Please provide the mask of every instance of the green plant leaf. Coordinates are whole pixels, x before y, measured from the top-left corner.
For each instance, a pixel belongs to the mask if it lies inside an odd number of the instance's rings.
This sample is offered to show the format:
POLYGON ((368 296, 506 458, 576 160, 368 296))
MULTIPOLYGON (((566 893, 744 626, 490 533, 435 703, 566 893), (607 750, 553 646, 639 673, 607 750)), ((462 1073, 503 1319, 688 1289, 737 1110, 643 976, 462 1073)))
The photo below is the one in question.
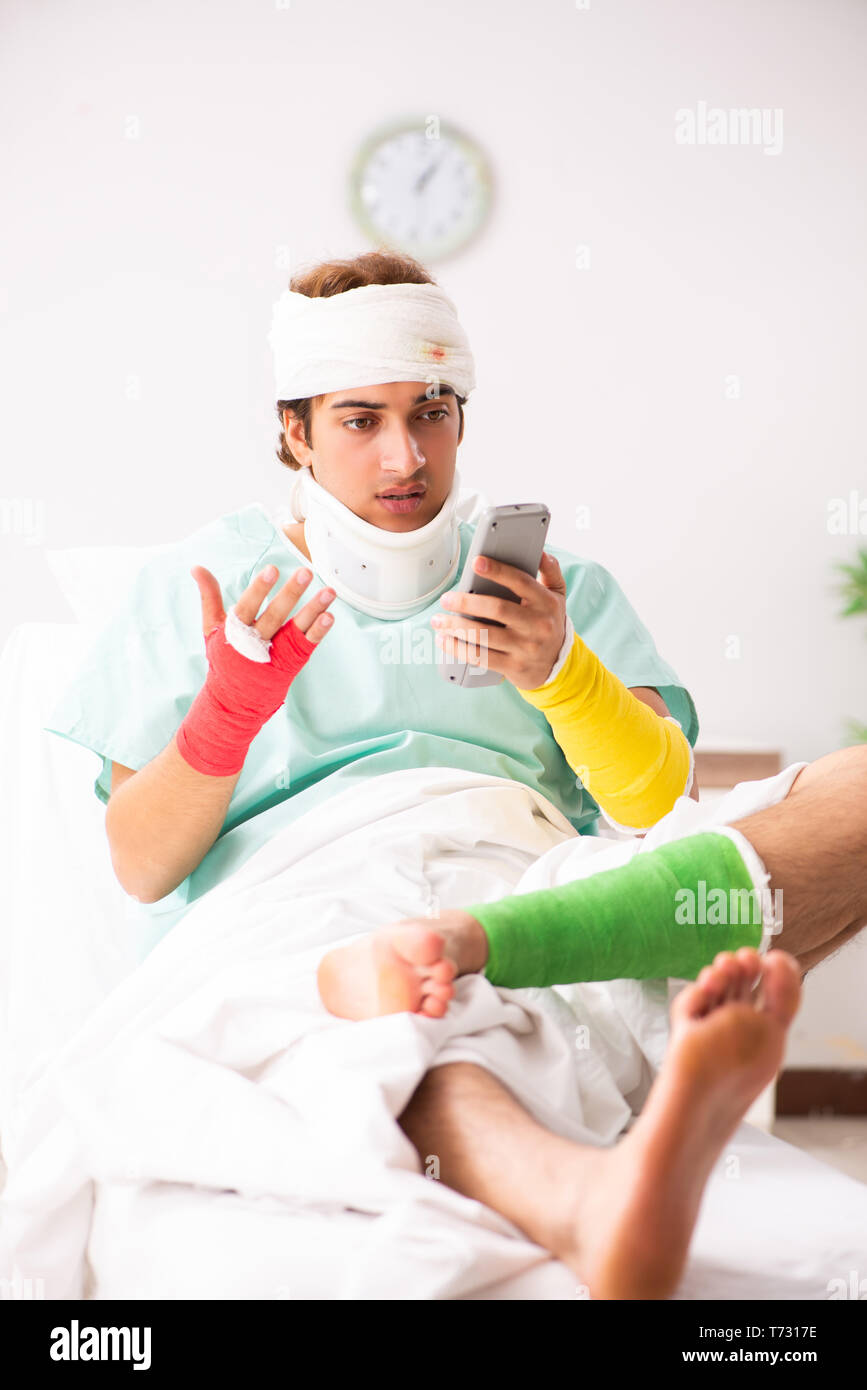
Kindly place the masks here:
POLYGON ((846 605, 839 615, 845 617, 860 613, 867 613, 867 549, 859 549, 857 563, 836 562, 834 567, 845 579, 838 585, 837 592, 846 605))
POLYGON ((847 731, 847 744, 860 743, 867 743, 867 725, 860 724, 855 721, 849 720, 846 725, 847 731))

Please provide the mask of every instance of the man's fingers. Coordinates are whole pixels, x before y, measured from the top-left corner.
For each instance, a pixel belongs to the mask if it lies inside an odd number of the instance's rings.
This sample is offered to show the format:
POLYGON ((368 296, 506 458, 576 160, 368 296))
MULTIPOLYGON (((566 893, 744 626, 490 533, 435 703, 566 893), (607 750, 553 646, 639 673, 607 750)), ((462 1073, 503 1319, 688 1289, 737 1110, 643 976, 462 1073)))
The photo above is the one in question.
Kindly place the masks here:
MULTIPOLYGON (((447 649, 449 643, 458 642, 498 652, 503 655, 509 654, 515 644, 514 637, 510 637, 506 629, 479 623, 474 623, 465 618, 434 628, 436 643, 447 649)), ((463 655, 455 659, 464 660, 463 655)))
MULTIPOLYGON (((302 568, 294 572, 257 619, 256 614, 263 600, 273 586, 274 580, 266 578, 264 573, 255 579, 236 606, 236 613, 241 620, 253 626, 265 640, 270 640, 286 621, 311 579, 311 570, 302 568), (299 578, 303 572, 307 578, 299 578)), ((333 589, 321 589, 294 617, 295 624, 313 641, 319 641, 330 625, 317 623, 316 634, 309 631, 336 596, 333 589)))
POLYGON ((489 643, 481 644, 466 640, 466 636, 453 632, 445 635, 438 632, 434 642, 440 654, 438 660, 445 662, 464 662, 506 675, 505 665, 511 661, 510 651, 493 648, 489 643))
POLYGON ((279 577, 279 571, 275 565, 269 564, 255 575, 236 603, 234 610, 238 618, 249 626, 255 625, 262 636, 269 639, 280 626, 310 579, 310 570, 305 571, 306 579, 300 579, 301 569, 295 569, 287 582, 280 588, 272 603, 265 609, 257 621, 257 615, 263 603, 267 598, 279 577), (277 619, 266 620, 272 609, 282 615, 277 619))
POLYGON ((544 551, 540 568, 540 572, 543 576, 543 581, 546 587, 552 591, 566 596, 567 589, 560 565, 556 557, 544 551))
POLYGON ((205 636, 216 626, 224 621, 225 615, 219 583, 211 572, 202 566, 195 566, 189 571, 196 582, 199 589, 202 608, 203 631, 205 636))
MULTIPOLYGON (((249 626, 254 624, 259 609, 273 587, 278 577, 276 566, 268 565, 255 575, 234 606, 234 610, 238 618, 249 626)), ((294 575, 285 588, 291 585, 294 596, 291 602, 295 602, 304 585, 297 583, 294 575)), ((272 632, 262 633, 263 636, 270 637, 272 632)))
MULTIPOLYGON (((274 566, 267 566, 255 576, 234 606, 235 613, 241 622, 254 627, 265 640, 270 640, 285 622, 312 577, 308 569, 306 579, 299 578, 301 572, 297 569, 257 620, 255 616, 274 585, 278 572, 274 566)), ((226 618, 219 583, 211 572, 201 566, 195 566, 190 572, 199 587, 202 604, 203 630, 206 635, 226 618)), ((296 625, 313 642, 321 641, 331 625, 331 617, 323 621, 324 611, 335 598, 334 590, 324 589, 306 604, 295 618, 296 625)))
POLYGON ((324 611, 333 602, 335 595, 333 590, 323 590, 311 600, 295 615, 293 620, 299 628, 311 642, 319 642, 333 623, 333 616, 324 611))
POLYGON ((433 625, 442 629, 474 622, 491 624, 492 631, 507 628, 520 635, 532 636, 538 628, 538 614, 535 607, 516 601, 488 595, 473 594, 453 589, 440 600, 444 611, 435 615, 440 621, 433 625))
POLYGON ((480 556, 474 562, 474 571, 493 581, 513 591, 519 599, 531 598, 537 585, 537 580, 521 569, 490 557, 480 556))
POLYGON ((317 603, 313 618, 305 625, 307 621, 304 616, 307 612, 309 604, 294 619, 295 623, 301 630, 309 641, 315 644, 319 643, 333 625, 333 618, 332 614, 321 612, 321 606, 317 603))

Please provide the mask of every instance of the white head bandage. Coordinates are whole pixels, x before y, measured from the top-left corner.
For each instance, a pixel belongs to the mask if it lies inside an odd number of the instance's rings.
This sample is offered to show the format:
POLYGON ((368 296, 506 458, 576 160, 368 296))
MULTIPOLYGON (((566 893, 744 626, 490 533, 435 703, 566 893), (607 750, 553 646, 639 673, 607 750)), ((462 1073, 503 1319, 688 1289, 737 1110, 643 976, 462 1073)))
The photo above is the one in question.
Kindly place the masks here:
POLYGON ((365 285, 328 297, 312 297, 286 289, 275 303, 268 340, 273 353, 276 399, 283 400, 306 398, 347 388, 399 381, 443 382, 451 385, 458 394, 466 398, 475 386, 474 364, 467 337, 459 322, 454 303, 437 285, 403 283, 390 285, 365 285))
MULTIPOLYGON (((366 285, 327 297, 312 297, 286 289, 276 301, 268 340, 273 352, 276 399, 292 400, 398 381, 416 381, 427 385, 433 401, 444 383, 465 399, 475 387, 474 363, 467 338, 458 320, 454 303, 437 285, 404 283, 389 285, 366 285)), ((292 509, 296 520, 304 520, 304 538, 317 574, 341 599, 373 617, 400 620, 429 606, 456 578, 460 554, 460 528, 456 510, 461 482, 456 468, 450 493, 437 515, 422 525, 386 529, 362 518, 316 481, 309 466, 302 466, 293 484, 292 509)), ((415 443, 421 467, 426 461, 415 443)))

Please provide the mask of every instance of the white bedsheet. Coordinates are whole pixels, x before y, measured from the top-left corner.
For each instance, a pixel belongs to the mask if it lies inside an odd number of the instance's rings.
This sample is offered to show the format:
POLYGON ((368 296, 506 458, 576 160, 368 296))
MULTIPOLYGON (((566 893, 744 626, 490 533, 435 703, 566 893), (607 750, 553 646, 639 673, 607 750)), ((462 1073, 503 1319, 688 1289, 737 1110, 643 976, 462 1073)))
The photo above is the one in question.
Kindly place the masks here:
MULTIPOLYGON (((486 1230, 482 1241, 463 1218, 410 1201, 380 1217, 355 1212, 299 1211, 278 1200, 252 1199, 175 1184, 145 1186, 100 1185, 93 1214, 90 1256, 98 1277, 94 1298, 371 1299, 392 1297, 395 1266, 407 1273, 401 1299, 573 1300, 584 1296, 572 1271, 526 1240, 486 1230)), ((823 1300, 853 1286, 852 1270, 863 1280, 867 1261, 867 1187, 745 1122, 738 1128, 711 1173, 691 1245, 688 1263, 674 1300, 823 1300)))
MULTIPOLYGON (((405 770, 347 790, 277 835, 229 880, 205 897, 104 1002, 21 1101, 3 1206, 3 1228, 25 1277, 42 1277, 50 1296, 81 1296, 93 1185, 179 1183, 287 1202, 292 1207, 393 1213, 409 1203, 436 1225, 443 1213, 473 1227, 472 1261, 485 1257, 489 1235, 514 1237, 511 1225, 420 1173, 417 1155, 395 1121, 428 1067, 452 1060, 477 1060, 495 1072, 544 1124, 575 1139, 611 1143, 633 1114, 613 1076, 629 1072, 633 1090, 642 1077, 640 1009, 624 1025, 610 1008, 591 1048, 575 1048, 575 1015, 554 991, 498 991, 480 976, 462 979, 445 1020, 402 1014, 357 1024, 335 1019, 319 1003, 314 972, 325 949, 386 921, 512 892, 546 852, 568 841, 575 853, 606 852, 575 834, 566 820, 538 794, 512 781, 434 768, 405 770), (66 1240, 57 1231, 74 1210, 66 1240)), ((413 1282, 404 1259, 390 1262, 393 1297, 413 1282)), ((653 1019, 668 988, 662 982, 645 986, 653 1019)), ((422 1258, 418 1275, 434 1297, 438 1276, 422 1258)), ((351 1259, 340 1262, 340 1281, 354 1279, 351 1259)))
MULTIPOLYGON (((37 1280, 45 1297, 575 1298, 576 1277, 496 1213, 425 1177, 396 1119, 428 1065, 474 1059, 502 1078, 541 1122, 573 1139, 610 1144, 640 1105, 665 1048, 668 990, 664 982, 617 982, 562 991, 497 991, 479 976, 462 980, 446 1020, 400 1015, 360 1024, 334 1019, 322 1009, 315 991, 315 964, 331 943, 404 916, 561 882, 622 860, 637 848, 633 840, 580 837, 544 798, 515 783, 442 769, 419 769, 352 788, 273 839, 241 871, 201 902, 138 969, 114 961, 106 987, 90 980, 90 1008, 74 1000, 61 1022, 42 1016, 53 1038, 30 1060, 18 1025, 27 1009, 40 1021, 36 967, 15 978, 4 1028, 20 1059, 1 1120, 10 1173, 0 1206, 0 1277, 37 1280), (577 1022, 590 1027, 591 1048, 575 1048, 577 1022)), ((712 1175, 679 1298, 825 1298, 829 1281, 865 1264, 867 1187, 742 1124, 712 1175)), ((775 778, 741 785, 711 811, 683 797, 667 820, 672 836, 779 800, 800 764, 775 778)), ((62 889, 55 877, 20 888, 16 904, 43 911, 47 930, 77 942, 105 934, 105 918, 56 914, 62 889)), ((62 993, 51 959, 44 961, 49 997, 62 993)), ((28 941, 22 916, 3 943, 28 941)), ((72 802, 75 791, 52 784, 72 802)))

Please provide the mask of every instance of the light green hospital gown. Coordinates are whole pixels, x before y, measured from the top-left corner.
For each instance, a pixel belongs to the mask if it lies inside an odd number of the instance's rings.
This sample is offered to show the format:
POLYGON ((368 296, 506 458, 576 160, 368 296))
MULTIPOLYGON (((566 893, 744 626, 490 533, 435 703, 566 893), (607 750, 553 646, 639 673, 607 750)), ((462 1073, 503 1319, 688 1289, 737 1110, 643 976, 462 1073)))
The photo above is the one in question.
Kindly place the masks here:
MULTIPOLYGON (((440 599, 409 619, 388 621, 366 615, 337 597, 330 606, 334 624, 291 685, 285 703, 253 739, 218 838, 196 869, 173 892, 154 904, 131 905, 140 918, 138 953, 143 957, 200 897, 239 866, 287 824, 356 781, 412 766, 448 766, 521 781, 547 796, 581 834, 595 834, 600 809, 570 768, 543 714, 527 703, 509 681, 473 690, 454 686, 442 679, 430 616, 440 610, 440 599)), ((280 571, 271 598, 305 560, 260 502, 221 516, 152 558, 139 572, 126 599, 89 650, 77 674, 53 708, 44 729, 92 749, 103 761, 93 789, 103 803, 109 799, 112 760, 139 771, 170 742, 207 676, 199 590, 189 571, 196 564, 209 568, 219 582, 227 612, 260 569, 272 562, 280 571)), ((693 747, 700 727, 692 697, 665 661, 614 578, 602 565, 547 544, 559 562, 567 587, 567 608, 575 629, 608 668, 628 686, 656 686, 693 747)), ((461 520, 460 575, 476 526, 461 520)), ((316 570, 294 612, 325 585, 316 570)))

